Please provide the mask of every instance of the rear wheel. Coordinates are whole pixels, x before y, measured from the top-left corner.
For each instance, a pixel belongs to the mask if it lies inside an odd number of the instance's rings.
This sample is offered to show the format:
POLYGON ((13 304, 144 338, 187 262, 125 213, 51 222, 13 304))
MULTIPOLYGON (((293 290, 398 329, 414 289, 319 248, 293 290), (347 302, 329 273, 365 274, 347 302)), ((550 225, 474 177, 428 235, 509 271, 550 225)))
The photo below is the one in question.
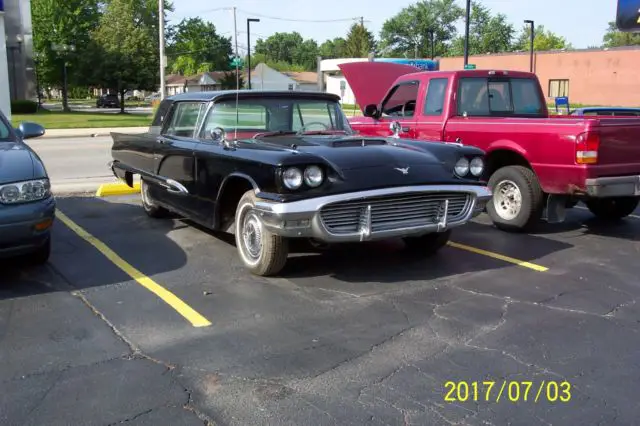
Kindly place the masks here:
POLYGON ((426 256, 432 256, 448 243, 452 230, 447 230, 443 232, 426 234, 418 237, 408 237, 402 238, 405 244, 407 249, 416 254, 420 254, 426 256))
POLYGON ((496 227, 506 231, 528 231, 540 221, 544 207, 544 194, 535 174, 531 169, 521 166, 507 166, 499 169, 490 177, 488 184, 493 194, 492 199, 487 205, 487 211, 496 227))
POLYGON ((251 273, 261 276, 268 276, 277 274, 285 266, 288 256, 289 248, 287 238, 273 234, 263 226, 258 213, 255 209, 255 194, 253 190, 249 190, 241 198, 236 209, 235 224, 235 235, 237 250, 244 265, 251 273))
POLYGON ((586 205, 592 213, 600 219, 607 220, 618 220, 623 218, 632 214, 639 204, 640 199, 636 197, 616 197, 614 198, 591 199, 586 201, 586 205))
POLYGON ((144 210, 147 215, 154 218, 158 218, 167 217, 169 213, 166 209, 157 205, 154 201, 150 194, 149 188, 149 184, 143 179, 141 179, 141 200, 142 206, 144 210))

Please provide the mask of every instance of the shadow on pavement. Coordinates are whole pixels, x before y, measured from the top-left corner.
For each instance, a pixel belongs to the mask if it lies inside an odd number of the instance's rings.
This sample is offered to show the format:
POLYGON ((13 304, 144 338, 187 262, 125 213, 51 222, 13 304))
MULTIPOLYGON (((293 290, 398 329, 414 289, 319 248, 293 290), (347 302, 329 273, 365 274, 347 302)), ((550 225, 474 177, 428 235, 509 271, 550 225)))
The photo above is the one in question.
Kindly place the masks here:
POLYGON ((580 209, 571 209, 567 214, 565 222, 557 224, 550 224, 543 221, 535 231, 536 235, 549 235, 580 230, 586 235, 591 235, 612 238, 626 239, 632 241, 640 241, 640 219, 633 217, 629 217, 614 221, 608 221, 599 219, 586 210, 580 209))
MULTIPOLYGON (((57 208, 79 226, 105 244, 128 263, 149 277, 181 268, 187 263, 187 256, 183 249, 167 235, 174 230, 186 226, 170 219, 158 220, 147 217, 140 205, 121 202, 112 202, 92 197, 57 198, 57 208)), ((52 231, 52 251, 48 264, 41 266, 30 266, 27 260, 8 259, 0 263, 0 300, 59 290, 80 289, 110 285, 130 281, 131 277, 109 260, 91 244, 83 239, 57 218, 52 231), (67 288, 50 284, 64 282, 67 288)))

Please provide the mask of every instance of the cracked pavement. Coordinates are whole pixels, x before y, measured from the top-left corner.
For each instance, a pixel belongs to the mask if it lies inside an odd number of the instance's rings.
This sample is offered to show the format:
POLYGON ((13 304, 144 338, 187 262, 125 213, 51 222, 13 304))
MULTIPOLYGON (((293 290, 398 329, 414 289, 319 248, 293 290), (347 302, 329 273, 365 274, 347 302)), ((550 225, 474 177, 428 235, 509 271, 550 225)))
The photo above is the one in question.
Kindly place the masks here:
POLYGON ((48 266, 36 268, 4 262, 0 272, 0 425, 116 425, 122 423, 138 425, 318 425, 635 424, 640 412, 635 396, 640 389, 640 284, 638 263, 640 220, 631 218, 618 224, 605 225, 594 221, 588 211, 573 208, 564 224, 543 226, 535 235, 506 234, 491 228, 485 215, 454 232, 453 241, 547 266, 543 273, 451 247, 429 260, 405 256, 396 242, 341 246, 322 253, 300 244, 280 278, 258 278, 245 272, 231 243, 180 219, 154 220, 147 218, 133 196, 110 200, 72 197, 58 199, 58 208, 141 271, 182 299, 213 323, 210 327, 194 328, 167 305, 132 280, 60 222, 55 224, 53 254, 48 266), (496 381, 493 399, 445 402, 448 382, 496 381), (528 401, 494 400, 500 384, 504 381, 533 382, 528 401), (570 383, 571 400, 550 402, 545 394, 535 403, 533 395, 541 382, 570 383))

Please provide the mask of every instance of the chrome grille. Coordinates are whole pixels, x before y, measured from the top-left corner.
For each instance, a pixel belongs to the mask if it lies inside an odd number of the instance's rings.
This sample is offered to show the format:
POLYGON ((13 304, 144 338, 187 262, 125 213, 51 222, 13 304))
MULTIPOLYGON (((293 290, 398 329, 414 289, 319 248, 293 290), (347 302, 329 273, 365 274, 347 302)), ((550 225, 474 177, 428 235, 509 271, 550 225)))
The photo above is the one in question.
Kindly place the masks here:
POLYGON ((345 234, 359 232, 363 215, 370 205, 371 223, 371 232, 427 225, 437 223, 439 218, 443 211, 445 200, 449 200, 447 221, 455 221, 464 216, 469 207, 471 199, 469 194, 457 192, 439 192, 435 193, 413 193, 401 195, 393 195, 346 201, 339 202, 327 205, 321 209, 320 216, 324 225, 329 232, 336 234, 345 234))

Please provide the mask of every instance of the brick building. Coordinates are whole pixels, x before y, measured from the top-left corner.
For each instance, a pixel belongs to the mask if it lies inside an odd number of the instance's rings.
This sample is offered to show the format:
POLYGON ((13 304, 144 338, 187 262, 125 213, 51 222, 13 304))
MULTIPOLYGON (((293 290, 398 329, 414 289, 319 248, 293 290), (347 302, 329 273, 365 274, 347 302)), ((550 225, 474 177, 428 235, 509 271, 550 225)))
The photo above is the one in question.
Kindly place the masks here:
MULTIPOLYGON (((550 103, 558 96, 568 96, 571 104, 640 107, 640 46, 603 49, 588 49, 569 51, 554 51, 534 52, 534 70, 550 103)), ((519 52, 506 54, 476 55, 469 57, 469 64, 474 64, 479 69, 493 69, 529 71, 530 63, 530 52, 519 52)), ((451 70, 462 69, 464 62, 463 57, 439 58, 439 70, 451 70)))

